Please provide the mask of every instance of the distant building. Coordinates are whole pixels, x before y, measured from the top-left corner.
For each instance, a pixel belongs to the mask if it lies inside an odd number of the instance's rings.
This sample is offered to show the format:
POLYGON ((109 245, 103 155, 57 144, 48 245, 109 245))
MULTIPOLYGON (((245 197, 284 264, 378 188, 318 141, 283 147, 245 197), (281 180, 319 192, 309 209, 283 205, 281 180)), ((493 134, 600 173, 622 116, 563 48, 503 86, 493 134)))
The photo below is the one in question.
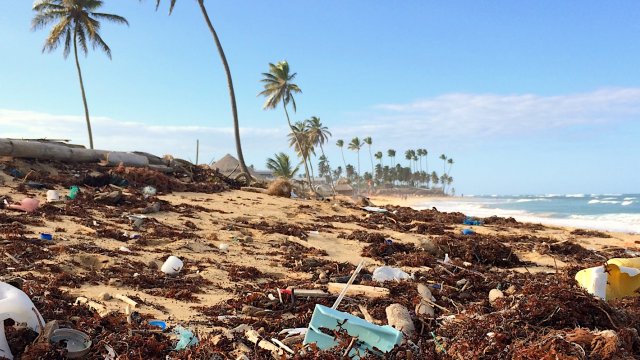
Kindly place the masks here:
MULTIPOLYGON (((217 170, 224 175, 232 177, 241 173, 239 162, 236 158, 229 154, 227 154, 221 158, 210 165, 212 168, 217 170)), ((262 180, 272 180, 275 178, 273 174, 270 170, 256 170, 248 167, 248 169, 251 175, 256 178, 262 180)))
POLYGON ((351 185, 342 183, 340 184, 336 184, 335 187, 336 193, 340 194, 341 195, 352 196, 354 191, 353 187, 351 185))

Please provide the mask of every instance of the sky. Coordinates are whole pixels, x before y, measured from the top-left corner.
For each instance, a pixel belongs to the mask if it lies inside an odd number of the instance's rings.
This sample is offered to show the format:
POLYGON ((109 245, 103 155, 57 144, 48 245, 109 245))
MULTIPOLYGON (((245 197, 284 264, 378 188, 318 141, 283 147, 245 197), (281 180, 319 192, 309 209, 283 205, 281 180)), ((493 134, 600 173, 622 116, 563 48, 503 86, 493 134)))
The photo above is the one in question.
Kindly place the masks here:
MULTIPOLYGON (((389 1, 341 0, 307 1, 220 0, 205 2, 229 61, 237 99, 244 156, 247 163, 263 169, 267 158, 280 151, 293 155, 286 138, 288 130, 282 107, 264 111, 260 79, 270 63, 287 60, 303 93, 296 95, 297 111, 291 115, 296 122, 317 115, 333 134, 325 149, 333 166, 343 163, 335 140, 372 136, 372 152, 396 149, 396 161, 408 165, 402 155, 406 149, 427 148, 429 170, 442 171, 441 153, 455 160, 451 173, 457 194, 640 193, 640 21, 640 2, 632 0, 603 1, 442 1, 420 0, 389 1)), ((200 162, 207 162, 235 152, 227 84, 220 58, 195 0, 180 0, 169 17, 166 0, 156 13, 154 0, 106 0, 102 12, 125 16, 131 26, 102 23, 101 34, 112 50, 112 60, 96 50, 80 58, 96 148, 169 154, 195 161, 196 139, 200 140, 200 162)), ((74 58, 64 59, 60 50, 49 54, 41 52, 48 30, 31 31, 32 1, 0 1, 0 136, 15 138, 61 138, 89 146, 74 58)), ((367 147, 360 153, 362 172, 372 170, 367 147)), ((357 164, 357 154, 344 148, 348 164, 357 164)))

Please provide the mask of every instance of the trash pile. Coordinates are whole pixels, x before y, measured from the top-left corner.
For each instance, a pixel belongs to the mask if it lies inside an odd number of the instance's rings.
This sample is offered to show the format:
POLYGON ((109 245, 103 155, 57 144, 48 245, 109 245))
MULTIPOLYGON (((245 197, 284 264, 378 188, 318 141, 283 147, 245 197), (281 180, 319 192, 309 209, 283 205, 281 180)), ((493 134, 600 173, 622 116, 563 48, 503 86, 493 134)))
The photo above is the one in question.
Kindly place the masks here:
POLYGON ((566 233, 567 238, 557 239, 544 232, 544 227, 501 218, 470 218, 462 214, 389 206, 379 207, 342 202, 279 200, 265 193, 236 190, 242 185, 205 167, 193 167, 186 172, 166 173, 149 168, 105 167, 94 164, 40 164, 13 161, 1 163, 1 178, 11 190, 0 194, 0 311, 5 325, 0 327, 0 358, 13 359, 341 359, 346 358, 433 359, 637 359, 640 355, 640 303, 634 283, 615 291, 610 288, 581 286, 610 272, 604 282, 637 275, 632 258, 637 248, 590 250, 579 244, 580 237, 607 235, 587 232, 566 233), (531 251, 559 262, 543 269, 522 255, 531 251), (254 206, 264 213, 252 214, 242 209, 254 206))

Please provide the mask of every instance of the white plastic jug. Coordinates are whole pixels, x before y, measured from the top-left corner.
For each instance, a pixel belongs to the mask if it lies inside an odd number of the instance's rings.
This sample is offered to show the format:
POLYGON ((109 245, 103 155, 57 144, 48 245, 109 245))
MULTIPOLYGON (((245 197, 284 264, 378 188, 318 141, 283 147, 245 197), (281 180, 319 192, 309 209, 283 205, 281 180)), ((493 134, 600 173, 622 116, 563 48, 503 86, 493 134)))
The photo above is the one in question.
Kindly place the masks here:
MULTIPOLYGON (((0 281, 0 321, 10 318, 17 323, 25 325, 38 333, 44 328, 45 322, 40 314, 30 299, 25 293, 11 285, 0 281)), ((4 326, 0 325, 0 357, 4 357, 12 360, 13 356, 8 345, 4 331, 4 326)))
POLYGON ((183 266, 183 262, 178 257, 174 256, 169 256, 161 268, 161 271, 168 275, 174 275, 178 274, 181 270, 183 266))

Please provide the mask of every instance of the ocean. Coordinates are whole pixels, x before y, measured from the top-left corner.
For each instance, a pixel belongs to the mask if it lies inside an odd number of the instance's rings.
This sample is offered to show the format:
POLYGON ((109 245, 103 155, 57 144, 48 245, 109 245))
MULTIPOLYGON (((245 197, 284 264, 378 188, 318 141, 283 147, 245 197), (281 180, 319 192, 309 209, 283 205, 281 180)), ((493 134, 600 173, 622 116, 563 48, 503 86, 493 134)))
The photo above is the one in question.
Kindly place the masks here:
POLYGON ((602 230, 631 233, 640 233, 640 194, 548 194, 544 195, 517 195, 513 196, 487 195, 456 197, 448 199, 424 201, 413 207, 418 209, 435 207, 439 210, 448 212, 457 211, 470 216, 487 217, 494 215, 502 217, 512 217, 519 221, 588 229, 602 230))

